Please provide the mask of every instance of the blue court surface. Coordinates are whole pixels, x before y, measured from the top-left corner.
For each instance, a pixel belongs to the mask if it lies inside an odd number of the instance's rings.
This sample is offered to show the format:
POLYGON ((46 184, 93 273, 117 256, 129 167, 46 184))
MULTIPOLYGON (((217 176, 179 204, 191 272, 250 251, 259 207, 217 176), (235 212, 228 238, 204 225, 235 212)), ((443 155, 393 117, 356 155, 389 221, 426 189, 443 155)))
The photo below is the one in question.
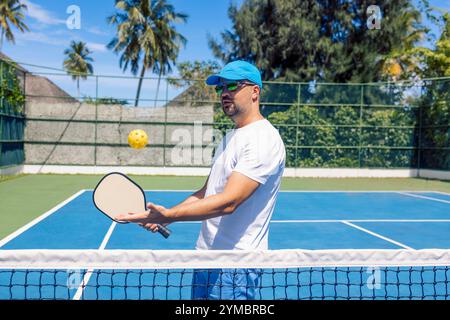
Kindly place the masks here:
MULTIPOLYGON (((446 249, 450 248, 450 194, 438 192, 415 192, 407 191, 385 192, 350 192, 346 191, 312 192, 283 191, 279 193, 269 232, 269 249, 446 249)), ((73 196, 9 236, 0 241, 0 250, 32 249, 142 249, 185 250, 193 249, 201 226, 198 222, 170 224, 172 234, 167 240, 158 234, 153 234, 134 224, 114 224, 94 207, 92 201, 92 190, 82 190, 73 196)), ((151 288, 147 296, 136 289, 150 282, 175 281, 189 287, 191 279, 188 274, 174 272, 170 277, 163 272, 143 275, 138 272, 126 273, 102 270, 93 276, 99 285, 86 288, 82 298, 120 299, 153 298, 159 290, 165 290, 165 299, 180 295, 182 289, 175 285, 172 293, 164 286, 151 288), (102 286, 108 287, 113 283, 119 288, 103 291, 102 286), (134 284, 125 289, 121 283, 134 284), (139 286, 135 283, 145 283, 139 286)), ((14 274, 10 272, 0 272, 0 299, 46 298, 48 294, 52 298, 73 298, 77 289, 43 285, 51 276, 53 282, 67 283, 68 272, 46 274, 41 272, 18 272, 14 274), (27 288, 15 287, 11 283, 26 281, 30 284, 27 288)), ((175 205, 192 193, 189 191, 146 191, 146 195, 152 202, 169 207, 175 205)), ((334 270, 331 276, 339 281, 338 277, 360 277, 361 273, 349 268, 343 272, 334 270)), ((445 269, 442 275, 438 272, 433 275, 435 281, 441 277, 447 279, 449 271, 445 269)), ((284 274, 273 274, 270 281, 277 281, 276 277, 284 277, 284 282, 289 281, 284 274)), ((384 270, 386 279, 399 276, 398 270, 390 275, 384 270)), ((408 286, 409 295, 414 297, 414 287, 408 286)), ((297 272, 294 276, 301 282, 302 274, 297 272)), ((427 294, 422 285, 419 296, 427 294)), ((322 287, 319 296, 323 296, 327 288, 322 287)), ((310 298, 316 294, 308 287, 310 298)), ((309 281, 313 281, 314 275, 308 274, 309 281)), ((398 286, 396 295, 402 295, 398 286)), ((409 277, 416 277, 410 270, 409 277)), ((385 291, 380 298, 386 297, 385 291)), ((418 276, 423 277, 423 271, 418 276)))

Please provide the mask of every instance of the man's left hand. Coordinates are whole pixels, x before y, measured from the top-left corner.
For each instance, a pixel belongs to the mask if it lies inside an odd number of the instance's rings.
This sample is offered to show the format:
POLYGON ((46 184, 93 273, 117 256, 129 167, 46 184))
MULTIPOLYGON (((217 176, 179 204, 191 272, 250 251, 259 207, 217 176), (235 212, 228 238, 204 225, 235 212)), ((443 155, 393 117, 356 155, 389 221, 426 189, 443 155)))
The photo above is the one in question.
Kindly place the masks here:
POLYGON ((137 213, 131 213, 115 216, 116 220, 123 222, 129 222, 136 223, 149 229, 150 225, 155 224, 167 224, 173 221, 170 219, 168 209, 160 205, 156 205, 152 203, 148 203, 147 208, 151 210, 143 212, 137 213))

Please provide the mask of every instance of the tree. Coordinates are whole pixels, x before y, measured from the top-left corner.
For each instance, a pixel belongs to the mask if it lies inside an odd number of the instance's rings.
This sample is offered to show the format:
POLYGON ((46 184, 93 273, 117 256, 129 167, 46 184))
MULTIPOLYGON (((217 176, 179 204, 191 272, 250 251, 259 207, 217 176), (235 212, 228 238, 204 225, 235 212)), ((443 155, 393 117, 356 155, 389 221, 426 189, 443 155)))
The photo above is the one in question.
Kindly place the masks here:
POLYGON ((84 96, 83 99, 84 103, 89 104, 93 104, 112 105, 127 105, 128 103, 128 101, 123 99, 119 99, 112 97, 107 97, 95 98, 88 96, 84 96))
POLYGON ((230 5, 228 13, 233 25, 233 30, 227 30, 221 34, 221 43, 209 36, 209 44, 215 56, 226 62, 239 58, 254 62, 262 71, 264 80, 306 81, 315 80, 319 82, 373 82, 383 78, 383 67, 385 58, 395 50, 402 52, 416 43, 427 30, 420 24, 421 14, 408 0, 392 0, 376 1, 382 12, 381 28, 369 30, 366 24, 368 18, 365 10, 374 2, 367 0, 347 1, 306 0, 302 1, 292 0, 244 0, 241 6, 230 5))
POLYGON ((25 17, 24 12, 27 8, 27 6, 18 0, 0 0, 0 27, 1 31, 0 46, 0 50, 2 50, 5 35, 8 41, 15 43, 15 39, 11 27, 11 25, 17 28, 19 31, 24 32, 29 30, 27 26, 23 21, 25 17))
POLYGON ((185 88, 182 99, 187 98, 192 106, 195 105, 217 100, 217 95, 215 92, 210 86, 206 85, 205 80, 209 75, 219 72, 219 65, 213 61, 199 61, 197 60, 192 62, 184 62, 177 64, 179 74, 182 80, 178 79, 168 79, 168 83, 178 88, 185 88))
POLYGON ((147 0, 116 0, 115 6, 118 11, 108 18, 109 23, 116 26, 117 30, 117 35, 108 43, 108 48, 117 53, 121 52, 119 63, 121 68, 126 71, 129 65, 132 73, 136 75, 140 69, 138 85, 135 102, 135 106, 138 105, 143 79, 146 71, 150 69, 159 74, 155 105, 157 98, 161 76, 171 71, 171 63, 175 63, 181 45, 185 44, 186 40, 183 36, 176 31, 173 23, 186 22, 187 15, 175 12, 175 8, 164 0, 153 1, 147 0))
POLYGON ((213 61, 202 61, 196 60, 192 62, 183 62, 178 64, 178 70, 181 78, 188 80, 198 80, 206 87, 204 80, 212 74, 219 72, 219 66, 217 62, 213 61))
POLYGON ((442 17, 442 32, 434 47, 435 48, 418 47, 411 49, 409 53, 415 57, 419 62, 417 66, 417 72, 422 78, 433 77, 446 77, 450 76, 450 13, 445 13, 442 17))
POLYGON ((66 58, 63 63, 63 65, 68 74, 71 75, 72 79, 77 81, 77 98, 81 97, 80 96, 80 89, 79 85, 81 79, 85 80, 89 74, 93 74, 93 67, 90 62, 94 61, 92 57, 90 57, 91 51, 87 48, 86 43, 79 41, 81 42, 72 41, 69 48, 64 51, 66 58))
POLYGON ((421 166, 426 168, 450 170, 450 154, 449 150, 450 142, 449 130, 450 126, 450 21, 450 13, 445 13, 442 17, 442 31, 433 48, 418 47, 411 50, 411 55, 415 57, 419 61, 416 71, 420 78, 443 77, 434 81, 424 81, 422 88, 423 92, 418 104, 421 108, 421 115, 422 129, 420 133, 421 137, 421 142, 420 146, 422 150, 421 166))
POLYGON ((448 136, 449 112, 448 96, 450 80, 432 81, 422 88, 420 97, 412 96, 417 90, 413 83, 368 85, 356 86, 354 83, 414 78, 418 65, 428 76, 443 76, 449 56, 445 41, 430 51, 422 50, 423 55, 413 55, 413 49, 430 33, 421 23, 422 15, 434 19, 427 0, 409 1, 405 0, 357 1, 297 0, 243 0, 240 6, 231 5, 228 13, 232 22, 232 29, 222 32, 220 41, 209 36, 209 44, 215 56, 225 62, 242 59, 255 63, 262 72, 263 80, 282 80, 290 82, 310 82, 311 85, 295 83, 267 83, 262 91, 261 108, 264 115, 279 129, 287 149, 287 162, 288 166, 416 167, 419 163, 432 168, 449 168, 448 136), (378 4, 381 12, 381 29, 369 29, 366 24, 368 17, 365 10, 372 4, 378 4), (418 159, 414 148, 417 144, 418 131, 422 131, 421 144, 431 148, 422 153, 422 159, 418 159), (339 84, 327 85, 320 82, 353 83, 349 85, 339 84), (425 106, 419 110, 408 106, 425 106))

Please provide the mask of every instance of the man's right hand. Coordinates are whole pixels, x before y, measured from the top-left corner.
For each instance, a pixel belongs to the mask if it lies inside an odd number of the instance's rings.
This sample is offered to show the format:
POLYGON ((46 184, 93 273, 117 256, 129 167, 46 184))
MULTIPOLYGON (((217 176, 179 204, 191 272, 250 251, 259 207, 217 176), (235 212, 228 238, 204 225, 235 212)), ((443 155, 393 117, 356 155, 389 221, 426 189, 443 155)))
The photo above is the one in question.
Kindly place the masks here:
MULTIPOLYGON (((145 229, 154 233, 157 232, 158 232, 158 224, 153 224, 149 223, 145 224, 143 223, 139 223, 139 225, 143 227, 145 229)), ((162 224, 164 227, 170 224, 168 223, 162 224)))

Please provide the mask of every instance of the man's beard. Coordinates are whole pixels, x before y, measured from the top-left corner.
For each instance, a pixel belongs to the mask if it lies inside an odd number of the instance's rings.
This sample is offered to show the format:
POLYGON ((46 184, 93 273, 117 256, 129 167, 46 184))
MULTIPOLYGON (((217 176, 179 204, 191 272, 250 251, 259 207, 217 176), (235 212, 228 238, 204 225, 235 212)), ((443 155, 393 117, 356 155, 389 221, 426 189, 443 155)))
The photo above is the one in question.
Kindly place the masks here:
POLYGON ((224 113, 229 117, 233 117, 237 115, 240 112, 238 107, 230 100, 227 99, 222 101, 222 108, 224 113))

